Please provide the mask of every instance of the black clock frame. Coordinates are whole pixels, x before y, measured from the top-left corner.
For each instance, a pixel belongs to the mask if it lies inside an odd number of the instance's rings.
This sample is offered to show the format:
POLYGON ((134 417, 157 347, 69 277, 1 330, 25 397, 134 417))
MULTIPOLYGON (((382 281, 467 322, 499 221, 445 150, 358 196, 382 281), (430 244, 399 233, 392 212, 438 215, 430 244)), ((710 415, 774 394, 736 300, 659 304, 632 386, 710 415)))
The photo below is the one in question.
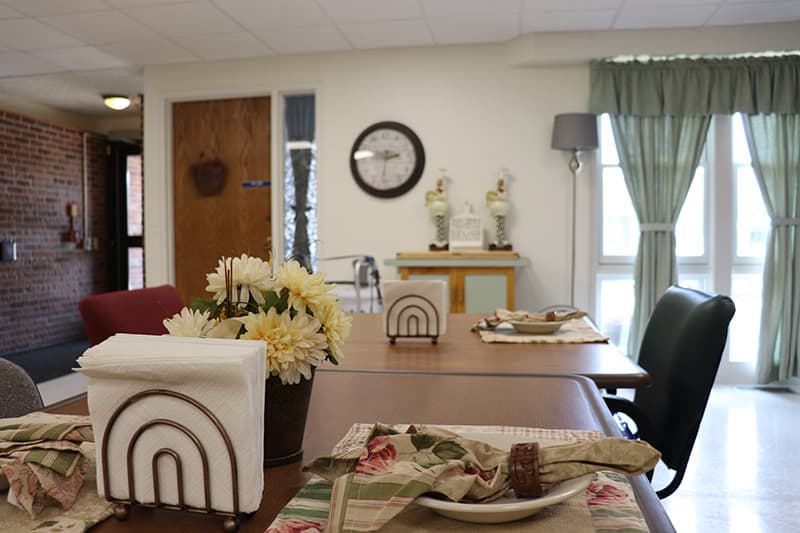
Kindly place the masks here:
POLYGON ((373 196, 381 198, 392 198, 397 197, 411 190, 420 181, 425 165, 425 152, 419 137, 408 127, 398 122, 390 121, 383 121, 371 125, 364 129, 355 140, 350 155, 350 167, 353 178, 362 190, 373 196), (380 129, 389 129, 397 131, 408 138, 411 143, 415 153, 416 159, 415 165, 408 177, 401 185, 390 189, 378 189, 365 182, 360 174, 356 163, 355 154, 363 140, 372 132, 380 129))

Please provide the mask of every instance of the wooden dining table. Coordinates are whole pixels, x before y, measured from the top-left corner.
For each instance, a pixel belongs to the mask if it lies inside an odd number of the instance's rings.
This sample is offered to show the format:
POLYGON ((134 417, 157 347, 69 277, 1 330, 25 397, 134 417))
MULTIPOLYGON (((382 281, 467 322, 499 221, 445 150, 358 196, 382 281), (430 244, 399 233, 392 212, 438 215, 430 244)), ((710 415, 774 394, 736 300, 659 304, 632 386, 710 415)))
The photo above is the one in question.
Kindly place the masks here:
MULTIPOLYGON (((413 423, 459 425, 497 425, 565 429, 598 430, 609 436, 620 435, 593 382, 582 376, 548 374, 540 375, 483 375, 441 372, 424 374, 403 372, 340 371, 316 373, 304 440, 304 461, 328 453, 353 423, 413 423)), ((126 522, 111 518, 97 525, 92 532, 189 532, 196 533, 221 531, 222 518, 191 513, 135 506, 126 522)), ((288 465, 265 469, 264 493, 260 508, 253 516, 242 522, 240 531, 262 533, 281 509, 311 476, 302 470, 303 460, 288 465)), ((674 528, 645 476, 635 476, 631 481, 637 502, 651 531, 671 533, 674 528)), ((48 408, 50 412, 86 414, 88 410, 85 395, 48 408)))
POLYGON ((540 344, 483 343, 478 333, 469 331, 484 316, 472 314, 448 314, 446 331, 434 344, 428 339, 399 339, 391 345, 384 331, 382 314, 354 313, 351 334, 344 344, 344 356, 338 366, 324 365, 319 368, 323 371, 358 370, 425 373, 456 372, 475 374, 525 375, 534 374, 576 374, 588 377, 600 388, 612 389, 627 388, 644 388, 650 386, 651 378, 648 372, 620 352, 617 347, 610 343, 540 344))

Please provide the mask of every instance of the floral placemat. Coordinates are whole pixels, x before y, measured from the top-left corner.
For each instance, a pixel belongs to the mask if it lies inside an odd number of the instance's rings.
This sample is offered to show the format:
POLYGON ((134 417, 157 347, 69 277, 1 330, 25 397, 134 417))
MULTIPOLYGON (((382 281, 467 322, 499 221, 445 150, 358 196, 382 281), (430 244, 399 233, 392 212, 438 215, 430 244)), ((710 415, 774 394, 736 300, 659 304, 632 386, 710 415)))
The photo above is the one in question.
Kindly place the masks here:
MULTIPOLYGON (((635 499, 632 488, 625 476, 609 472, 599 472, 584 494, 584 499, 574 497, 560 504, 551 506, 531 518, 510 523, 478 525, 443 518, 432 511, 413 505, 384 526, 380 531, 451 531, 456 532, 469 531, 538 532, 554 531, 587 532, 647 532, 648 528, 635 499)), ((267 529, 265 533, 311 533, 324 531, 327 524, 333 485, 314 475, 285 507, 267 529)), ((456 433, 463 432, 499 433, 517 436, 527 441, 562 443, 599 439, 604 436, 598 431, 560 430, 500 426, 449 426, 440 426, 456 433)), ((339 453, 363 445, 374 424, 354 424, 342 440, 336 446, 332 452, 339 453)), ((395 426, 401 432, 408 426, 395 426)))
POLYGON ((588 321, 584 319, 572 319, 563 325, 560 329, 553 333, 544 335, 518 333, 509 323, 502 323, 493 329, 479 329, 481 340, 486 343, 509 343, 532 344, 568 344, 591 343, 602 343, 607 342, 609 338, 600 332, 588 321))
POLYGON ((97 494, 95 462, 95 443, 85 442, 80 445, 80 452, 88 461, 89 467, 82 486, 75 501, 69 509, 65 511, 60 506, 52 505, 47 507, 33 519, 29 517, 27 513, 8 503, 4 493, 0 494, 0 533, 17 533, 29 531, 38 532, 62 532, 79 533, 88 530, 113 514, 113 505, 97 494))

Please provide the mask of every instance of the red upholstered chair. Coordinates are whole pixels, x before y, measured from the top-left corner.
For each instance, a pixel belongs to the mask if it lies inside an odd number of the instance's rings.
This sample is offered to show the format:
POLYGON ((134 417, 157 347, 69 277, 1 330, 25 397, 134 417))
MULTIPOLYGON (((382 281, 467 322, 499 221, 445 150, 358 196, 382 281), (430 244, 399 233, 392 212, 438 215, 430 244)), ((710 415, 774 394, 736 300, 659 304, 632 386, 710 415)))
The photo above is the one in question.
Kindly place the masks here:
POLYGON ((90 345, 95 345, 116 333, 161 334, 166 334, 167 330, 162 323, 165 318, 170 318, 184 307, 184 302, 174 286, 163 285, 140 289, 117 291, 92 295, 83 298, 78 305, 90 345))

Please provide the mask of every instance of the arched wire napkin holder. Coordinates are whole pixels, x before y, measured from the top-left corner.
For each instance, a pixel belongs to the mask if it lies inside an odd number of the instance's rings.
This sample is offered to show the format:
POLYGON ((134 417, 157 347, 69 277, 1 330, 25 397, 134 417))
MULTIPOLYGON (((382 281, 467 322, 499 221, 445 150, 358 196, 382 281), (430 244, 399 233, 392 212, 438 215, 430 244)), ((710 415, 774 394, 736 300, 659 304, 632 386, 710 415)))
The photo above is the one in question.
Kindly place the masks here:
POLYGON ((230 437, 217 417, 205 406, 190 396, 175 391, 162 389, 151 389, 136 393, 123 402, 113 413, 105 427, 101 452, 101 459, 104 493, 107 500, 115 503, 114 514, 117 519, 124 520, 128 517, 131 507, 135 505, 193 512, 226 517, 223 523, 223 531, 232 533, 238 531, 240 521, 238 472, 236 458, 230 437), (122 470, 109 470, 108 445, 116 420, 127 409, 144 398, 153 396, 165 396, 173 398, 192 406, 208 418, 217 430, 225 445, 229 459, 233 508, 232 512, 216 510, 211 500, 210 469, 206 451, 201 438, 180 422, 166 418, 153 418, 144 422, 133 434, 127 444, 126 455, 126 468, 128 487, 128 498, 116 498, 111 495, 111 475, 122 470), (158 449, 153 455, 151 463, 153 482, 154 503, 144 503, 136 500, 135 483, 134 452, 137 441, 147 430, 157 426, 169 426, 186 436, 194 445, 200 456, 202 464, 204 503, 204 507, 193 507, 184 503, 184 483, 181 457, 174 449, 165 447, 158 449), (178 500, 177 505, 163 502, 160 495, 160 483, 158 467, 159 459, 165 456, 171 457, 175 465, 178 500))

